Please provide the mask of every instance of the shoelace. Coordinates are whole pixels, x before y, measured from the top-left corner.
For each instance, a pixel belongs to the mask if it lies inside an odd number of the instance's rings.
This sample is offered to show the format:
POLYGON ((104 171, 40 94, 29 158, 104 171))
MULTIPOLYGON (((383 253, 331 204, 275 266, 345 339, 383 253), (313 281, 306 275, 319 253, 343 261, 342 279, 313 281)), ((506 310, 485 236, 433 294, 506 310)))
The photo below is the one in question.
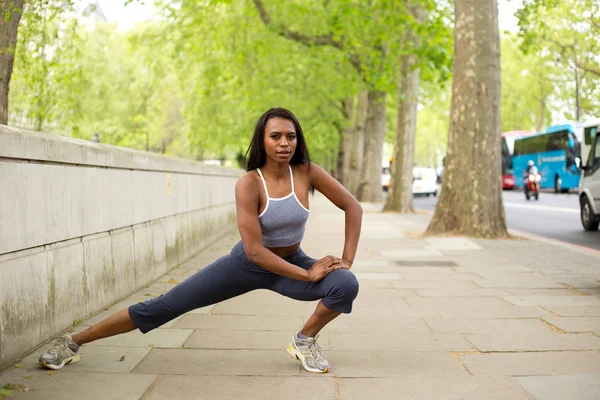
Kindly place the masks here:
POLYGON ((324 359, 321 353, 322 349, 321 348, 315 340, 319 337, 318 336, 308 345, 309 350, 316 361, 323 361, 324 359))
POLYGON ((50 354, 57 355, 61 352, 66 351, 67 345, 68 347, 67 341, 65 337, 59 337, 56 342, 55 347, 50 350, 49 351, 50 354))

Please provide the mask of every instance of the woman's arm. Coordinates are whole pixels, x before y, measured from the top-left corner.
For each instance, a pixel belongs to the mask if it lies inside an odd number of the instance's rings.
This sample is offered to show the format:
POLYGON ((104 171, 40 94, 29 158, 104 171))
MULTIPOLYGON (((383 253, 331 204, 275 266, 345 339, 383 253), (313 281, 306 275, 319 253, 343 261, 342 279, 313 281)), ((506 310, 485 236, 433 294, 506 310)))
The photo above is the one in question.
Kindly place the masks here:
POLYGON ((345 242, 342 257, 350 266, 353 264, 357 249, 361 230, 362 216, 363 213, 362 208, 356 199, 352 196, 348 190, 318 165, 311 163, 309 170, 310 184, 317 190, 326 196, 332 203, 345 212, 345 242))
POLYGON ((340 268, 339 261, 331 257, 327 257, 317 262, 319 268, 312 268, 308 271, 302 268, 287 262, 262 245, 262 233, 258 217, 259 194, 256 182, 250 175, 245 175, 237 182, 235 190, 237 221, 238 227, 243 243, 245 252, 249 261, 266 269, 278 275, 291 278, 297 280, 312 282, 320 280, 324 276, 322 270, 332 270, 340 268))

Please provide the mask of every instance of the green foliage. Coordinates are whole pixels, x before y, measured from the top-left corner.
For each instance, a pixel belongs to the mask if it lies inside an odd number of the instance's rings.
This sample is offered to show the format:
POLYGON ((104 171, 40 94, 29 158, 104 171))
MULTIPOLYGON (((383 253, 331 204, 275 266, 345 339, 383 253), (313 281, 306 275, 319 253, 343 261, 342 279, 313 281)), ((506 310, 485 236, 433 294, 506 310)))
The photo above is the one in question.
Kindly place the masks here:
MULTIPOLYGON (((422 7, 427 16, 422 24, 407 13, 405 2, 399 0, 362 2, 339 0, 263 0, 274 22, 267 28, 252 0, 165 0, 157 3, 161 18, 124 33, 109 23, 89 24, 78 18, 71 3, 58 0, 28 1, 20 29, 14 72, 11 84, 9 118, 12 125, 91 140, 95 132, 99 133, 101 142, 175 155, 202 158, 212 157, 234 159, 246 150, 257 118, 269 107, 280 106, 291 109, 302 122, 314 158, 320 162, 336 153, 341 130, 349 124, 343 112, 342 101, 367 87, 389 92, 388 110, 395 110, 398 55, 409 52, 417 53, 424 80, 440 83, 449 78, 451 58, 450 3, 423 0, 422 7), (315 45, 287 39, 281 33, 288 30, 307 36, 326 37, 338 45, 315 45), (408 45, 402 41, 407 29, 414 30, 422 39, 419 46, 408 45)), ((394 131, 395 120, 391 112, 388 125, 390 134, 394 131)), ((432 87, 434 98, 439 89, 432 87)))
POLYGON ((517 14, 519 21, 519 34, 522 39, 522 49, 529 54, 542 55, 548 65, 552 64, 554 71, 551 77, 558 85, 555 94, 559 101, 560 118, 575 119, 575 72, 579 76, 581 106, 583 114, 592 117, 600 115, 600 101, 596 89, 600 84, 600 61, 597 56, 600 52, 600 3, 595 0, 527 0, 517 14))

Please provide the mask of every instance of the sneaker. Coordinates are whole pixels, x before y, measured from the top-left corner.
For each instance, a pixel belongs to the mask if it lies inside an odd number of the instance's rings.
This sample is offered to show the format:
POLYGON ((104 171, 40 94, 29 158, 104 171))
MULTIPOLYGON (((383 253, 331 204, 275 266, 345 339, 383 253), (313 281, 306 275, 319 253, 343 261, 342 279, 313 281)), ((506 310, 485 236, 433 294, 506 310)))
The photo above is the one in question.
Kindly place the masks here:
POLYGON ((55 346, 46 353, 42 354, 39 359, 40 364, 50 369, 57 370, 69 364, 78 362, 80 358, 79 349, 80 351, 80 346, 75 343, 69 335, 66 335, 61 337, 57 338, 55 346))
POLYGON ((318 337, 308 337, 305 339, 298 338, 297 334, 294 334, 292 340, 287 349, 288 354, 300 362, 306 371, 317 373, 327 373, 331 368, 327 360, 324 359, 321 353, 322 350, 316 341, 318 337))

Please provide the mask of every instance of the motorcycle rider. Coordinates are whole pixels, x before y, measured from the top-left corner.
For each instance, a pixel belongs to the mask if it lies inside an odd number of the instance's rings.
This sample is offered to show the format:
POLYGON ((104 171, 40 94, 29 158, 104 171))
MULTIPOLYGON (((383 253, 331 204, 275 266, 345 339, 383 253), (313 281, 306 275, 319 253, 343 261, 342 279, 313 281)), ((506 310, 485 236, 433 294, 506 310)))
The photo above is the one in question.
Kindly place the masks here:
POLYGON ((523 173, 523 177, 525 181, 526 183, 528 179, 530 174, 535 172, 536 173, 537 173, 537 169, 533 160, 529 160, 527 164, 527 166, 523 173))

